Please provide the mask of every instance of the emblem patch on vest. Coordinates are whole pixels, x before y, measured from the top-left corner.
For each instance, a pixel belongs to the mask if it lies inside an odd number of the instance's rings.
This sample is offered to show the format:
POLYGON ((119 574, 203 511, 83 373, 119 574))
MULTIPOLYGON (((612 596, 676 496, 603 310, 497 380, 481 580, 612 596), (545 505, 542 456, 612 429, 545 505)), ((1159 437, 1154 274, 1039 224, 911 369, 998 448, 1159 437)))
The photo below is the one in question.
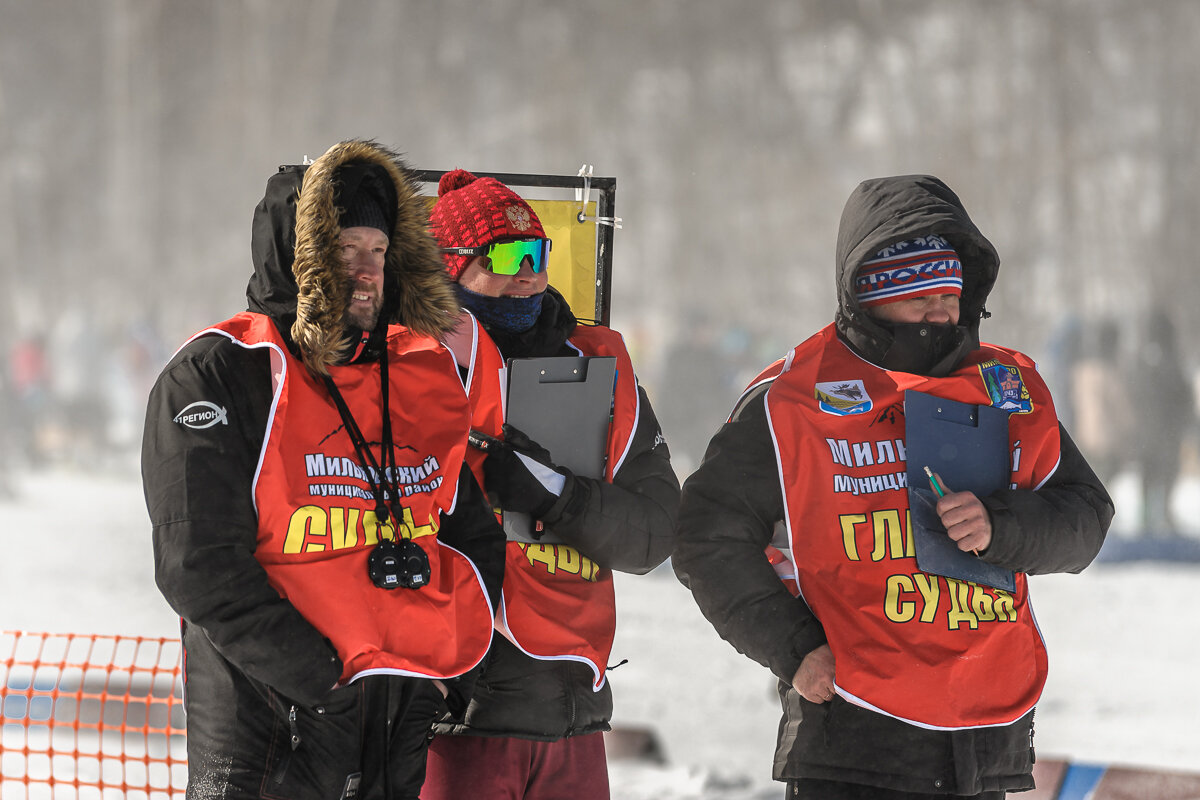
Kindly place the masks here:
POLYGON ((872 409, 873 403, 861 380, 822 382, 815 384, 815 394, 820 410, 826 413, 841 416, 846 416, 866 413, 872 409))
POLYGON ((1022 379, 1019 368, 1003 364, 995 360, 990 360, 979 365, 981 376, 993 407, 1015 413, 1030 413, 1033 409, 1031 397, 1022 379))

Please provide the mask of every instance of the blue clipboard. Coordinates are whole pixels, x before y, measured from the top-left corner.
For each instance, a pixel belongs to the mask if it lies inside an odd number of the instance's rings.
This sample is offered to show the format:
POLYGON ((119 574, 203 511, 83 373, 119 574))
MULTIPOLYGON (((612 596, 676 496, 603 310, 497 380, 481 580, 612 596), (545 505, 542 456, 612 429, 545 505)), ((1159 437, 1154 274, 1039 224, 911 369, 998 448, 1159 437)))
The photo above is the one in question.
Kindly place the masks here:
POLYGON ((926 465, 941 477, 950 491, 970 491, 982 498, 999 489, 1007 488, 1010 481, 1009 412, 991 406, 967 404, 908 389, 904 401, 908 493, 912 531, 918 566, 925 572, 988 585, 1011 592, 1015 590, 1015 575, 1012 571, 984 562, 972 553, 961 551, 949 537, 936 512, 937 498, 924 471, 926 465))
MULTIPOLYGON (((616 373, 616 358, 609 356, 567 356, 509 360, 506 408, 506 421, 523 432, 549 452, 556 463, 584 477, 602 477, 605 469, 616 373)), ((502 524, 508 540, 542 544, 563 543, 562 539, 526 514, 505 509, 502 513, 502 524)))

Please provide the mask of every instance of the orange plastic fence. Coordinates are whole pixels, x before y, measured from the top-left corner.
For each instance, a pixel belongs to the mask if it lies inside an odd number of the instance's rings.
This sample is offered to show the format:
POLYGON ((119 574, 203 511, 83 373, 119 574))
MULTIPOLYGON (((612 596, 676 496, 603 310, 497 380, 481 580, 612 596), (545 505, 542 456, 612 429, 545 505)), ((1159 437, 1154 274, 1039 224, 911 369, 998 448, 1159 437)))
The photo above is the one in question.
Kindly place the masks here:
POLYGON ((0 638, 0 800, 170 800, 184 795, 187 768, 179 641, 175 639, 101 635, 36 633, 3 631, 0 638))

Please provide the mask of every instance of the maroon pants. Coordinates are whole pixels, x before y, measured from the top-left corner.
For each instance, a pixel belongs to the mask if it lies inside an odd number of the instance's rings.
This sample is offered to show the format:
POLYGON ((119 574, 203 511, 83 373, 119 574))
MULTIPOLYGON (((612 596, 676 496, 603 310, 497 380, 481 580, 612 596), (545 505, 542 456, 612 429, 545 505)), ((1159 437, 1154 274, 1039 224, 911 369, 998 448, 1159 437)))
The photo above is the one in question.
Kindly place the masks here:
POLYGON ((429 748, 425 782, 420 795, 421 800, 555 800, 610 800, 603 733, 595 733, 549 742, 532 741, 523 739, 474 736, 436 736, 429 748))

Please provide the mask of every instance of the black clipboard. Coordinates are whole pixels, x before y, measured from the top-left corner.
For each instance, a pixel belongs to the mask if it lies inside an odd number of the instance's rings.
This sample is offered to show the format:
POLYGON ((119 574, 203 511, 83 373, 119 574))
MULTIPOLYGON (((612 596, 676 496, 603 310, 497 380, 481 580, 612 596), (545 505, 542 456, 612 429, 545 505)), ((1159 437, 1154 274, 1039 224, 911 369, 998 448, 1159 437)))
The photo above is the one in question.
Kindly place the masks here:
POLYGON ((912 532, 918 566, 926 572, 987 585, 1015 592, 1015 576, 1012 571, 984 562, 972 553, 960 550, 947 534, 934 507, 938 499, 923 468, 927 466, 941 477, 950 491, 970 491, 982 498, 1010 484, 1009 412, 991 406, 967 404, 908 389, 904 400, 907 477, 912 532))
MULTIPOLYGON (((519 429, 548 451, 556 464, 567 468, 577 475, 599 478, 604 475, 616 375, 616 358, 607 356, 568 356, 509 360, 506 408, 506 422, 519 429)), ((527 514, 511 511, 502 511, 503 526, 509 540, 547 544, 564 542, 547 528, 538 529, 538 524, 527 514)))

